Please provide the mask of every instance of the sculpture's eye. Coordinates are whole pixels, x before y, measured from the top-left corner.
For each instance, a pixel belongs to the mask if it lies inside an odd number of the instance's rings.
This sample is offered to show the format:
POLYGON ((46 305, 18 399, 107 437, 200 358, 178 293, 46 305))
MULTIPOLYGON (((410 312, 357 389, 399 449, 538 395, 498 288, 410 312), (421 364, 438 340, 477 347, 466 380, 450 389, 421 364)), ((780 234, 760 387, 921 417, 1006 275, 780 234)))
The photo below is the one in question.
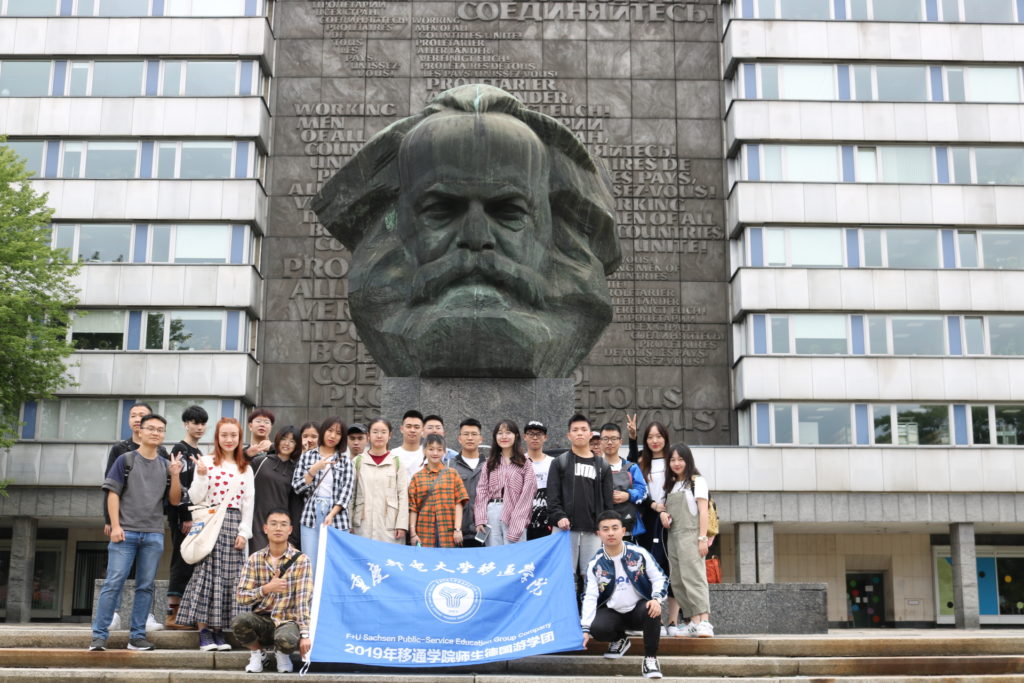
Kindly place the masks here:
MULTIPOLYGON (((529 208, 525 200, 518 198, 505 198, 491 201, 487 203, 486 212, 495 219, 504 223, 515 223, 523 220, 529 217, 529 208)), ((518 228, 523 226, 509 226, 518 228)))
POLYGON ((465 207, 465 202, 455 197, 451 197, 443 195, 432 195, 421 204, 419 213, 423 217, 429 220, 441 222, 449 221, 462 213, 465 207))

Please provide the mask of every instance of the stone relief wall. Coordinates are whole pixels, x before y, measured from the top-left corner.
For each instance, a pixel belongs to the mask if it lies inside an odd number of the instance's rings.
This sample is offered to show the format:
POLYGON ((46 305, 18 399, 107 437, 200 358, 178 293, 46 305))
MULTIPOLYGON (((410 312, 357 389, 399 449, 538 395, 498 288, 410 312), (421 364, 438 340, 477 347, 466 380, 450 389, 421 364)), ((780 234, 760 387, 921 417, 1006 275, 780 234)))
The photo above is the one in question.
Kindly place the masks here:
POLYGON ((724 222, 719 6, 712 2, 522 1, 277 0, 274 21, 277 50, 272 106, 275 128, 268 173, 271 211, 261 257, 267 292, 261 343, 262 403, 293 423, 337 412, 349 420, 375 416, 380 405, 379 371, 359 339, 348 312, 346 279, 351 255, 319 225, 307 203, 320 187, 372 134, 423 106, 436 93, 463 83, 484 82, 510 91, 534 109, 562 120, 609 168, 614 179, 623 265, 611 278, 615 318, 575 375, 577 406, 598 422, 624 422, 625 413, 639 412, 641 423, 662 419, 676 437, 695 444, 732 443, 728 355, 727 246, 724 222))

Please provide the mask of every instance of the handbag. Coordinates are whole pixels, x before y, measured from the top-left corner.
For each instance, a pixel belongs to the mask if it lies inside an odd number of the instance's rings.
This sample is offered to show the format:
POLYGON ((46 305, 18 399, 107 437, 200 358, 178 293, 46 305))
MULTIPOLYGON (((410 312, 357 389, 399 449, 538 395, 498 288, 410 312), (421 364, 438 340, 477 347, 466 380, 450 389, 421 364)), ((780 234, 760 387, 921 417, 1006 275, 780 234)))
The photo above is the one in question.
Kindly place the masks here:
POLYGON ((211 553, 217 541, 227 510, 229 502, 234 498, 241 485, 240 475, 231 486, 221 503, 215 508, 208 505, 196 505, 188 507, 193 517, 193 525, 181 545, 180 552, 182 559, 189 564, 195 565, 211 553))
POLYGON ((710 584, 717 584, 721 583, 721 571, 720 562, 718 557, 710 557, 705 559, 706 568, 707 582, 710 584))

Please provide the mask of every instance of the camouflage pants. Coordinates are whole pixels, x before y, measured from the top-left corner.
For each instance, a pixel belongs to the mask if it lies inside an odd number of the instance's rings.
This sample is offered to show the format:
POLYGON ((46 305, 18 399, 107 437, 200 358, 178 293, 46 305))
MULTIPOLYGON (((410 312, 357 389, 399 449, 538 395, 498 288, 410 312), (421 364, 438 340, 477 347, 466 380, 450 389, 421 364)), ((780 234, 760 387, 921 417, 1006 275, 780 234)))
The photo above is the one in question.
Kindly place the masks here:
POLYGON ((245 646, 249 646, 257 642, 264 649, 275 647, 277 651, 286 654, 290 654, 297 650, 300 638, 299 626, 294 622, 285 622, 275 627, 275 623, 270 617, 260 614, 249 612, 238 614, 232 621, 232 631, 239 642, 245 646))

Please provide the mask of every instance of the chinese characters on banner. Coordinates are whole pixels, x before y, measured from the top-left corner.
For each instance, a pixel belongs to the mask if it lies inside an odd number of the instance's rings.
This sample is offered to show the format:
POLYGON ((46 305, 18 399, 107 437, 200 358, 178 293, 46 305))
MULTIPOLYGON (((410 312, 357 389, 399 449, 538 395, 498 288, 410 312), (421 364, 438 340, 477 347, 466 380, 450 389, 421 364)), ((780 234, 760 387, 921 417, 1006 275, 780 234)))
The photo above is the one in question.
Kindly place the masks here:
POLYGON ((312 662, 345 662, 381 666, 411 666, 452 665, 503 660, 580 648, 582 641, 570 563, 569 534, 559 533, 529 543, 478 549, 438 549, 393 545, 365 539, 328 527, 322 536, 312 614, 312 662))

